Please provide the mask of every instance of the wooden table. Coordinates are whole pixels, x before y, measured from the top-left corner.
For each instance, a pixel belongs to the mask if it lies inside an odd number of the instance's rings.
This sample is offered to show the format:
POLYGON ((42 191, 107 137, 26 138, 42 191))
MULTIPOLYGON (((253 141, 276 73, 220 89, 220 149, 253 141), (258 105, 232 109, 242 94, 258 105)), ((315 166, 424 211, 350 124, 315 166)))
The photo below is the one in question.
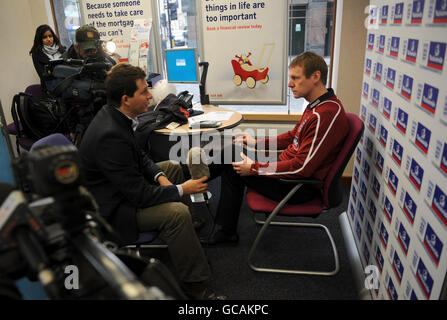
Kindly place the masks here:
POLYGON ((173 130, 167 129, 166 128, 155 130, 155 133, 165 135, 189 134, 188 135, 205 132, 207 131, 214 130, 222 131, 223 130, 232 128, 237 126, 244 119, 241 113, 232 110, 214 106, 210 105, 203 105, 203 110, 205 114, 212 112, 233 112, 233 114, 229 120, 219 121, 223 123, 220 127, 216 128, 203 128, 189 129, 189 123, 180 126, 173 130))
MULTIPOLYGON (((200 128, 189 129, 189 122, 172 130, 164 128, 156 130, 150 135, 149 140, 151 148, 150 153, 151 158, 156 162, 167 160, 176 160, 181 162, 185 161, 187 153, 192 146, 195 146, 199 143, 201 147, 207 144, 211 138, 210 136, 224 130, 233 128, 242 122, 243 118, 242 114, 232 110, 210 105, 203 105, 203 110, 205 114, 212 112, 217 112, 221 111, 229 112, 233 112, 232 116, 227 120, 221 121, 222 125, 216 128, 200 128)), ((221 135, 221 141, 223 141, 223 135, 221 135)))

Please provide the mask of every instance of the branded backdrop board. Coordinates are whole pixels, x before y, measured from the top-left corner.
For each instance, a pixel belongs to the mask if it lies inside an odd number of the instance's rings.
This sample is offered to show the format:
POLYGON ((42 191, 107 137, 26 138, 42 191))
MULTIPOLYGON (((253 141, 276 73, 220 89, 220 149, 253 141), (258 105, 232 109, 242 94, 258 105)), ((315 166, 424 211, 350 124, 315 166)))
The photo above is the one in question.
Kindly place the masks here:
POLYGON ((81 17, 84 24, 88 24, 94 26, 100 33, 101 40, 114 41, 116 44, 116 53, 120 56, 123 61, 127 61, 129 51, 132 27, 134 28, 136 20, 145 19, 152 19, 151 0, 110 1, 104 0, 80 0, 81 17))
POLYGON ((440 299, 446 278, 447 264, 447 74, 446 56, 447 36, 447 0, 371 0, 369 11, 360 115, 365 124, 365 133, 355 152, 354 171, 348 208, 348 215, 363 267, 371 265, 378 268, 378 281, 372 287, 372 296, 376 299, 440 299))
POLYGON ((215 0, 213 1, 197 1, 197 6, 200 16, 200 27, 202 31, 202 47, 201 60, 209 63, 206 86, 206 90, 210 97, 210 101, 215 104, 239 103, 244 104, 280 104, 285 103, 285 87, 287 67, 287 7, 288 1, 262 0, 231 1, 227 0, 215 0))

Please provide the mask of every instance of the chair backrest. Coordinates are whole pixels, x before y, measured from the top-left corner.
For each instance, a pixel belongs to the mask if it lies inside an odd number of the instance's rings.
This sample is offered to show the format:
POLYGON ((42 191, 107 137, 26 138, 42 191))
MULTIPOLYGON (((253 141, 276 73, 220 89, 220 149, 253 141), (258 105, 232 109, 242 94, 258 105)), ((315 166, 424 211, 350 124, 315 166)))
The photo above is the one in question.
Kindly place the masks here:
POLYGON ((27 93, 31 95, 38 100, 40 99, 42 94, 41 89, 41 85, 39 84, 32 84, 34 85, 30 85, 25 89, 25 93, 27 93))
POLYGON ((328 208, 336 206, 342 201, 342 190, 340 187, 340 179, 364 131, 364 125, 360 118, 356 115, 351 113, 346 113, 350 129, 343 146, 333 164, 325 179, 323 190, 323 203, 328 208))

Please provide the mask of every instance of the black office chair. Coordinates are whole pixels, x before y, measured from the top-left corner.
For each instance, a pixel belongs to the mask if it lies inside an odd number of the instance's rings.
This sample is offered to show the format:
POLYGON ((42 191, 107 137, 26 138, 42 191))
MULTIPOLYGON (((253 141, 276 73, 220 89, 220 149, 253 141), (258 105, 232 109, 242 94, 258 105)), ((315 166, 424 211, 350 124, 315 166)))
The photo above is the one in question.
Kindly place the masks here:
MULTIPOLYGON (((21 155, 20 154, 20 150, 21 148, 27 151, 31 149, 32 146, 37 140, 26 136, 21 123, 19 119, 13 121, 14 122, 7 125, 8 134, 16 136, 16 144, 17 154, 21 155)), ((42 94, 41 91, 41 84, 34 84, 29 86, 25 89, 25 93, 29 94, 35 98, 40 99, 42 94)), ((14 112, 11 110, 12 114, 14 112)))

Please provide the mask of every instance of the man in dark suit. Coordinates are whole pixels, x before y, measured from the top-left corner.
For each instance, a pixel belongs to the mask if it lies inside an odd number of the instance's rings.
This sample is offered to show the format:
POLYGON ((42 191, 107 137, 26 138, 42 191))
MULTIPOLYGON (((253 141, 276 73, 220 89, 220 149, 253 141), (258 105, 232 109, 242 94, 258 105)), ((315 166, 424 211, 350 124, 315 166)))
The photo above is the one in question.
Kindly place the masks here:
POLYGON ((79 151, 87 188, 92 192, 98 202, 101 214, 109 221, 126 243, 136 242, 139 232, 158 230, 162 238, 166 240, 170 256, 177 270, 186 294, 193 299, 219 299, 206 283, 212 276, 204 253, 193 227, 191 216, 188 207, 181 202, 182 196, 207 191, 207 177, 195 180, 185 180, 181 165, 168 161, 156 164, 140 149, 134 136, 134 131, 138 125, 137 116, 147 111, 151 95, 145 80, 146 75, 142 69, 126 64, 120 64, 112 68, 106 79, 107 99, 108 104, 99 111, 85 133, 79 151))

